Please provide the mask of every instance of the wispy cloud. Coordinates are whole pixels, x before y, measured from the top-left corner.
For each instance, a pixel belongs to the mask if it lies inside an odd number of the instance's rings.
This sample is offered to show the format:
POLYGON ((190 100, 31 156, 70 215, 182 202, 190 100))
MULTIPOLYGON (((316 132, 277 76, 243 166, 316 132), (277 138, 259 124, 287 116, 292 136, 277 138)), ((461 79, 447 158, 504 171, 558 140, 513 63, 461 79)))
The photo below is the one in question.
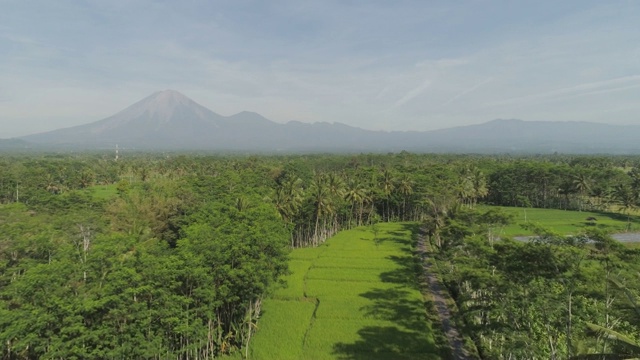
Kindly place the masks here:
POLYGON ((4 39, 10 42, 19 44, 28 45, 41 45, 41 43, 29 37, 10 34, 8 33, 0 33, 0 39, 4 39))
POLYGON ((625 90, 635 88, 640 86, 640 74, 593 82, 585 83, 569 87, 562 88, 520 97, 511 98, 489 103, 486 105, 495 106, 522 103, 537 102, 551 100, 557 100, 561 98, 585 96, 591 95, 625 90))
POLYGON ((401 98, 394 103, 394 107, 398 107, 403 105, 412 100, 418 96, 431 86, 432 81, 430 79, 426 79, 417 87, 413 89, 408 92, 401 98))
POLYGON ((494 80, 490 78, 466 89, 452 97, 441 105, 445 106, 450 104, 462 97, 468 94, 473 92, 482 86, 494 80))

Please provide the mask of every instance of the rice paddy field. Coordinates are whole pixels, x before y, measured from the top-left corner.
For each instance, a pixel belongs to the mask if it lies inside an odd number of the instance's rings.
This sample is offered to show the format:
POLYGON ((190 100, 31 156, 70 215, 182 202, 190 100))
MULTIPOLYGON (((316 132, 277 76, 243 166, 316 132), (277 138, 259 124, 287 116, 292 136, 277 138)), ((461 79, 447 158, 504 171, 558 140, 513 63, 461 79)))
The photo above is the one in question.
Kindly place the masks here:
MULTIPOLYGON (((531 208, 513 207, 499 207, 505 212, 513 216, 513 223, 501 230, 500 235, 507 236, 523 236, 534 235, 528 230, 521 225, 528 223, 536 223, 564 235, 573 235, 578 233, 585 228, 594 227, 605 230, 612 233, 633 232, 640 232, 640 217, 636 215, 632 215, 628 218, 625 214, 610 212, 594 212, 531 208), (596 220, 586 220, 592 218, 596 220)), ((495 207, 489 206, 477 206, 481 210, 487 210, 495 207)))
POLYGON ((285 278, 286 286, 277 288, 263 304, 257 331, 251 343, 249 358, 261 360, 276 359, 282 360, 365 359, 441 359, 442 349, 436 345, 434 330, 439 328, 431 322, 419 285, 418 274, 420 268, 413 256, 413 236, 418 228, 416 224, 379 224, 378 241, 374 241, 374 234, 371 228, 364 227, 341 232, 318 248, 294 249, 291 255, 290 266, 291 274, 285 278))

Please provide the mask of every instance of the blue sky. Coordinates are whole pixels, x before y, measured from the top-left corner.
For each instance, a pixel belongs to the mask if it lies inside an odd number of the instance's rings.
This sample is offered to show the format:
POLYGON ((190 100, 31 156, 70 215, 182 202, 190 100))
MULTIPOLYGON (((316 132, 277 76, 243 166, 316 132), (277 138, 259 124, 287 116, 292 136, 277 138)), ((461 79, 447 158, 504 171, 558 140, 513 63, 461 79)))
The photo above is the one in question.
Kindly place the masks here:
POLYGON ((175 89, 224 116, 249 109, 280 123, 291 120, 339 122, 374 130, 425 130, 480 123, 496 119, 587 121, 620 124, 640 124, 640 1, 528 1, 328 0, 216 1, 194 0, 170 1, 130 0, 0 0, 0 139, 98 121, 159 90, 175 89))

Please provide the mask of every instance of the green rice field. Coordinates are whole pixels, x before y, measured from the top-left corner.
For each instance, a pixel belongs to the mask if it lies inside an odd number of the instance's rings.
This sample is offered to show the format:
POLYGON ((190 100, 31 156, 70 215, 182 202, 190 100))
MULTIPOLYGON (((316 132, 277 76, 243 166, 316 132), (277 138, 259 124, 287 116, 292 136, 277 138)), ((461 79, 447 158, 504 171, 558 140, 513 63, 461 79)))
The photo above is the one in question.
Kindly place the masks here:
POLYGON ((419 286, 417 274, 419 266, 413 257, 413 236, 418 228, 416 224, 379 224, 378 245, 374 241, 372 228, 363 227, 341 232, 318 248, 294 249, 291 255, 290 266, 291 274, 285 278, 287 286, 277 289, 264 301, 257 331, 251 343, 249 358, 262 360, 277 359, 281 360, 366 359, 441 359, 439 349, 434 340, 434 329, 438 327, 430 322, 419 286))
MULTIPOLYGON (((605 230, 612 233, 630 232, 640 232, 640 217, 636 215, 631 215, 629 225, 627 215, 610 212, 594 212, 531 208, 511 207, 499 207, 505 212, 513 216, 513 223, 500 230, 500 235, 507 236, 522 236, 533 235, 531 231, 525 229, 522 225, 528 223, 533 223, 541 225, 563 235, 572 235, 578 233, 586 228, 593 227, 605 230), (591 217, 597 220, 588 221, 586 220, 591 217)), ((485 210, 498 207, 484 206, 477 206, 481 210, 485 210)))

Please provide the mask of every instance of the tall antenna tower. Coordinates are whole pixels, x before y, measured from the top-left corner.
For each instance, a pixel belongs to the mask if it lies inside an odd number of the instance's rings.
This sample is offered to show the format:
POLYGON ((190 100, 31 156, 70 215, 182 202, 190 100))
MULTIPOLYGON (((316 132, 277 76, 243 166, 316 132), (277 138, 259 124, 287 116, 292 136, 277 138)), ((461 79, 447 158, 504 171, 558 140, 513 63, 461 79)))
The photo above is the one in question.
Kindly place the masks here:
POLYGON ((115 155, 115 161, 117 162, 119 158, 119 149, 118 144, 116 144, 115 155))

